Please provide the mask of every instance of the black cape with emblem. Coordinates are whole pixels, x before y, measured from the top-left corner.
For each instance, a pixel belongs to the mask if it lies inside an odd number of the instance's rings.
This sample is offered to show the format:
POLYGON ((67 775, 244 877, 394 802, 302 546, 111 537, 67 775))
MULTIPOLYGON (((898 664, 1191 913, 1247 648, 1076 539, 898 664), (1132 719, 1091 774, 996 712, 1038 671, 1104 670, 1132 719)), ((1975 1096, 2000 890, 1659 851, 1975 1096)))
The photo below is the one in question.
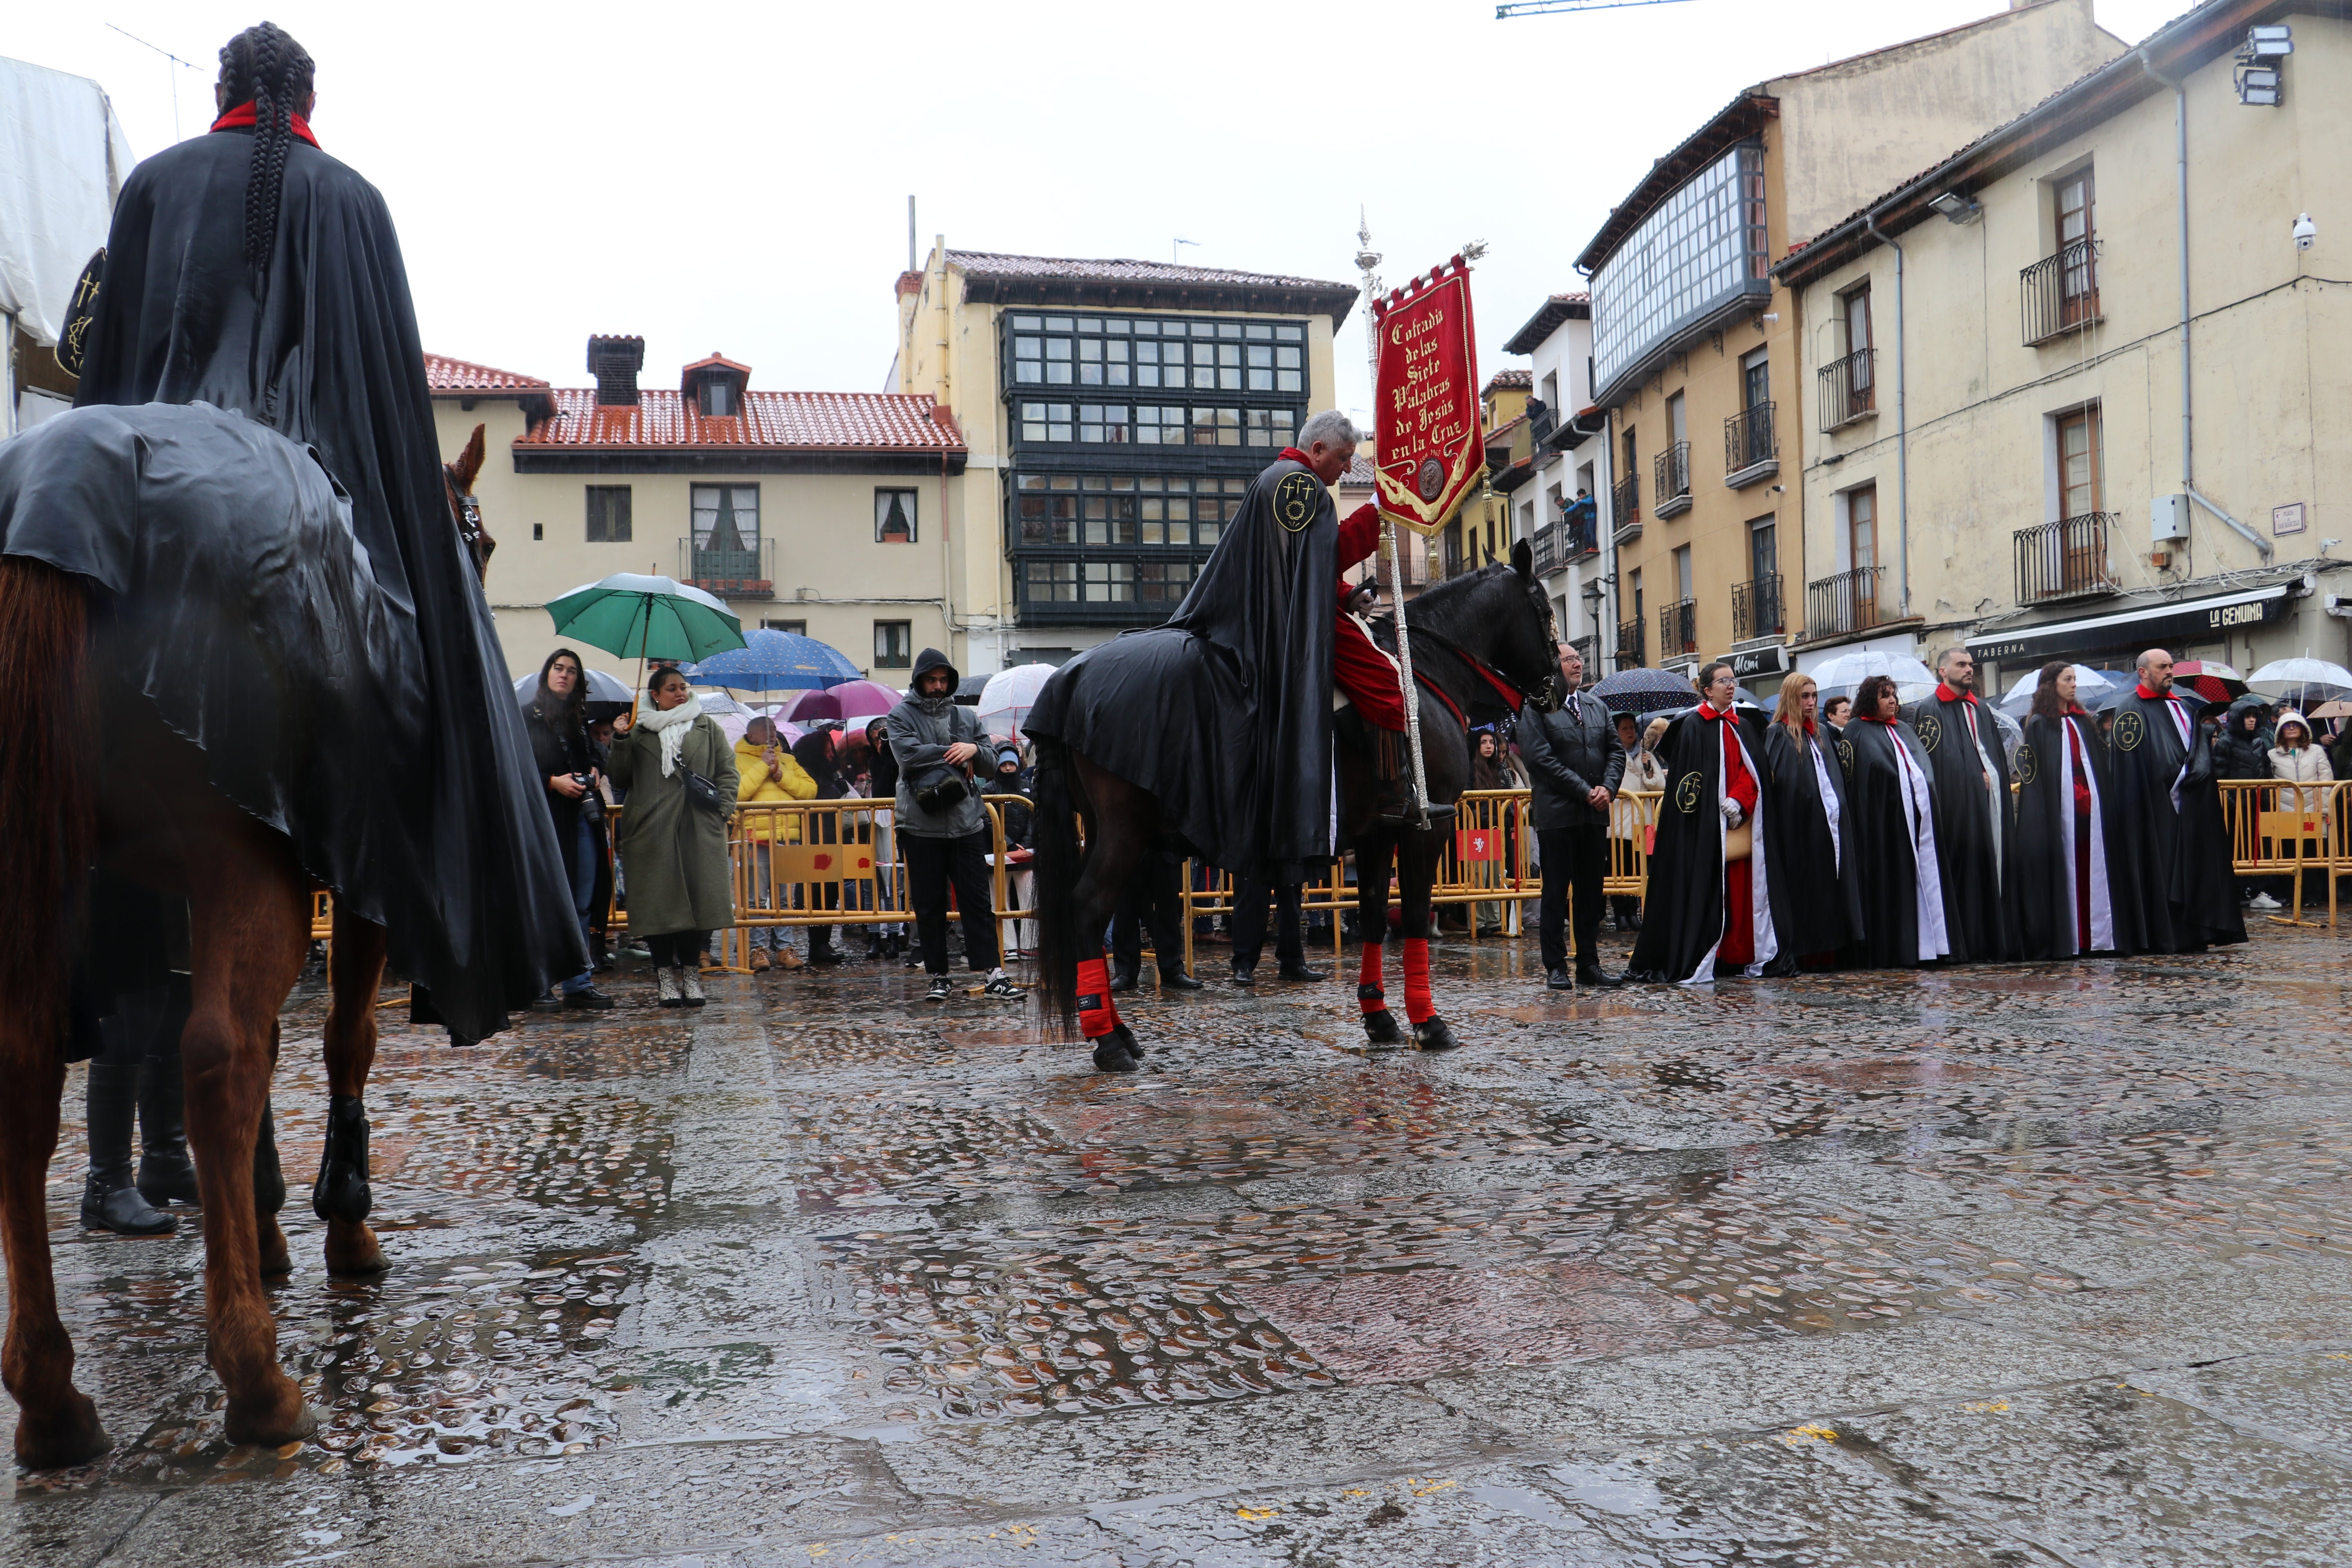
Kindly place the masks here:
POLYGON ((2015 852, 2012 774, 1999 730, 1989 709, 1967 697, 1947 700, 1940 686, 1935 693, 1906 709, 1904 714, 1927 752, 1938 809, 1937 837, 1944 905, 1953 962, 1993 962, 2013 958, 2019 947, 2010 906, 2002 896, 2003 881, 2015 852))
POLYGON ((1852 827, 1851 846, 1855 858, 1861 920, 1860 938, 1849 956, 1864 967, 1912 967, 1921 963, 1917 858, 1926 851, 1915 847, 1904 799, 1902 776, 1894 748, 1900 744, 1929 783, 1931 826, 1938 849, 1942 844, 1944 813, 1928 753, 1909 723, 1857 720, 1848 724, 1835 747, 1847 773, 1846 806, 1852 827))
POLYGON ((1277 862, 1325 858, 1331 853, 1331 707, 1337 518, 1329 492, 1304 464, 1286 457, 1257 476, 1182 603, 1164 626, 1129 633, 1081 653, 1049 677, 1023 728, 1058 742, 1156 797, 1162 825, 1211 863, 1244 875, 1269 876, 1277 862))
MULTIPOLYGON (((1768 905, 1774 932, 1787 931, 1783 884, 1777 872, 1763 714, 1750 708, 1708 720, 1696 708, 1675 717, 1655 752, 1667 777, 1664 798, 1659 802, 1654 846, 1650 855, 1643 918, 1626 977, 1645 982, 1680 983, 1700 975, 1703 967, 1715 978, 1713 957, 1725 929, 1722 798, 1723 743, 1719 724, 1736 723, 1756 776, 1763 832, 1768 905)), ((1759 953, 1765 948, 1766 933, 1757 931, 1759 953)), ((1783 939, 1779 953, 1791 952, 1783 939)))
POLYGON ((2074 921, 2076 868, 2068 846, 2072 833, 2081 829, 2069 773, 2067 729, 2073 730, 2095 792, 2102 856, 2112 921, 2112 952, 2129 953, 2144 950, 2142 864, 2125 838, 2115 770, 2107 744, 2089 714, 2078 711, 2062 718, 2030 714, 2015 760, 2020 784, 2017 803, 2018 849, 2009 887, 2023 958, 2043 960, 2077 956, 2078 933, 2074 921))
POLYGON ((1766 753, 1770 777, 1767 819, 1772 832, 1768 860, 1775 885, 1785 888, 1789 923, 1782 934, 1782 950, 1799 958, 1842 951, 1860 939, 1862 916, 1853 827, 1847 805, 1844 770, 1836 751, 1837 736, 1827 725, 1820 725, 1813 742, 1825 764, 1817 770, 1812 753, 1801 749, 1787 726, 1776 722, 1767 727, 1766 753), (1822 791, 1823 774, 1840 818, 1833 837, 1822 791))
MULTIPOLYGON (((77 405, 208 404, 268 426, 290 441, 257 458, 292 498, 314 489, 286 455, 309 447, 340 491, 342 519, 319 519, 314 496, 247 524, 228 507, 220 526, 255 531, 216 555, 247 554, 287 586, 316 574, 269 554, 268 540, 341 527, 364 575, 331 616, 301 598, 249 590, 253 611, 278 618, 253 637, 253 656, 271 660, 268 682, 236 691, 187 692, 186 712, 173 712, 162 676, 151 692, 169 721, 201 747, 223 793, 292 837, 305 867, 357 913, 387 927, 391 967, 428 991, 432 1009, 462 1037, 490 1034, 554 978, 584 969, 585 951, 496 631, 446 499, 424 361, 398 243, 383 197, 352 170, 299 139, 289 146, 275 247, 259 276, 243 260, 244 205, 252 133, 232 130, 194 137, 141 163, 121 193, 85 352, 77 405), (332 701, 289 694, 305 679, 340 684, 332 701), (332 639, 349 611, 366 632, 356 645, 332 639), (272 764, 291 751, 310 753, 299 775, 272 764)), ((183 420, 173 426, 169 461, 130 424, 94 433, 93 502, 109 503, 112 486, 217 490, 249 444, 183 420)), ((101 547, 169 571, 150 540, 131 538, 101 547)), ((89 513, 92 534, 140 533, 147 520, 89 513)), ((121 594, 159 587, 149 580, 108 585, 121 594)))
POLYGON ((2246 941, 2231 862, 2230 837, 2221 805, 2210 740, 2189 708, 2168 698, 2144 698, 2135 690, 2116 705, 2113 735, 2116 790, 2121 842, 2116 859, 2132 859, 2137 868, 2137 919, 2149 952, 2176 952, 2246 941), (2181 801, 2176 813, 2171 795, 2177 780, 2181 801), (2185 743, 2176 713, 2187 721, 2189 737, 2185 743))

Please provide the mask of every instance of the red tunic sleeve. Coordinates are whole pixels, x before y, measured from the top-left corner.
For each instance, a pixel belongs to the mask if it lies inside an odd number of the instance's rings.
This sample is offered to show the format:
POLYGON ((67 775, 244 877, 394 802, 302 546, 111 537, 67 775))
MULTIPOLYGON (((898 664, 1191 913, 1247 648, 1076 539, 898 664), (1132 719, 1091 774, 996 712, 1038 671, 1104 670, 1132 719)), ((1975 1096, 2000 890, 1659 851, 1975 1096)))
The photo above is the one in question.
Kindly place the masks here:
POLYGON ((1738 803, 1743 816, 1753 816, 1759 796, 1757 782, 1746 763, 1742 748, 1737 735, 1734 721, 1727 719, 1721 721, 1724 748, 1724 779, 1726 794, 1738 803))
POLYGON ((1340 522, 1337 538, 1335 563, 1342 571, 1369 558, 1378 547, 1380 521, 1377 503, 1367 502, 1340 522))

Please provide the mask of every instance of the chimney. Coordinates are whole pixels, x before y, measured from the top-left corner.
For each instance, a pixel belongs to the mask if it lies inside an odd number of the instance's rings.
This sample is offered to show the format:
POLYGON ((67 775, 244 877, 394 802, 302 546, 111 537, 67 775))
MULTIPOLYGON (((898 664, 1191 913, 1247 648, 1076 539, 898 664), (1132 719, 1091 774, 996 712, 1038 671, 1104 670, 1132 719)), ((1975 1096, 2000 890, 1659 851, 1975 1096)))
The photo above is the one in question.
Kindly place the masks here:
POLYGON ((597 382, 597 405, 606 406, 636 406, 640 401, 636 375, 644 363, 645 346, 643 337, 633 335, 592 335, 588 341, 587 367, 597 382))

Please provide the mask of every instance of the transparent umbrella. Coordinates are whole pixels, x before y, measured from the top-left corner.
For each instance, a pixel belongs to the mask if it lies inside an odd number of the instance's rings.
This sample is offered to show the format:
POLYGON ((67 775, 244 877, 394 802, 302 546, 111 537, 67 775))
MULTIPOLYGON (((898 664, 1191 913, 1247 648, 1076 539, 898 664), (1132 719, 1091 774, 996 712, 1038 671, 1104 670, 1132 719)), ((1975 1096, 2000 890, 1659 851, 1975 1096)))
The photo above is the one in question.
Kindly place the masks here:
POLYGON ((2254 691, 2305 706, 2352 696, 2352 671, 2328 661, 2305 657, 2273 661, 2253 671, 2247 683, 2254 691))
MULTIPOLYGON (((2113 689, 2114 683, 2108 676, 2090 667, 2077 664, 2071 667, 2077 682, 2076 701, 2086 709, 2096 709, 2095 700, 2113 689)), ((2040 669, 2036 668, 2027 673, 1996 705, 1999 711, 2013 718, 2021 718, 2029 710, 2039 682, 2040 669)))
POLYGON ((1878 651, 1865 651, 1836 656, 1811 670, 1823 700, 1838 695, 1851 697, 1862 681, 1875 674, 1888 676, 1895 681, 1899 700, 1906 703, 1925 698, 1937 687, 1937 676, 1925 663, 1911 656, 1878 651))
POLYGON ((1046 680, 1055 673, 1055 666, 1040 663, 1017 665, 989 677, 978 701, 978 715, 991 735, 1001 740, 1013 739, 1019 733, 1046 680))

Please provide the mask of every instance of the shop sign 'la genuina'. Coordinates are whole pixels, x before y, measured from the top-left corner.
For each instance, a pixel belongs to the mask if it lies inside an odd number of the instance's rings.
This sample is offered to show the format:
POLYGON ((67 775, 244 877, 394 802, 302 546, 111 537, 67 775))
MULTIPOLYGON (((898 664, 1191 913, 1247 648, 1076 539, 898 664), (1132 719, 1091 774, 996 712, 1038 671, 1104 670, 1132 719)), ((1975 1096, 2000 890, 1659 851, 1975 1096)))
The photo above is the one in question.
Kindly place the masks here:
POLYGON ((1425 534, 1442 530, 1484 469, 1469 268, 1459 254, 1446 265, 1372 303, 1379 340, 1376 424, 1378 501, 1384 516, 1425 534))

